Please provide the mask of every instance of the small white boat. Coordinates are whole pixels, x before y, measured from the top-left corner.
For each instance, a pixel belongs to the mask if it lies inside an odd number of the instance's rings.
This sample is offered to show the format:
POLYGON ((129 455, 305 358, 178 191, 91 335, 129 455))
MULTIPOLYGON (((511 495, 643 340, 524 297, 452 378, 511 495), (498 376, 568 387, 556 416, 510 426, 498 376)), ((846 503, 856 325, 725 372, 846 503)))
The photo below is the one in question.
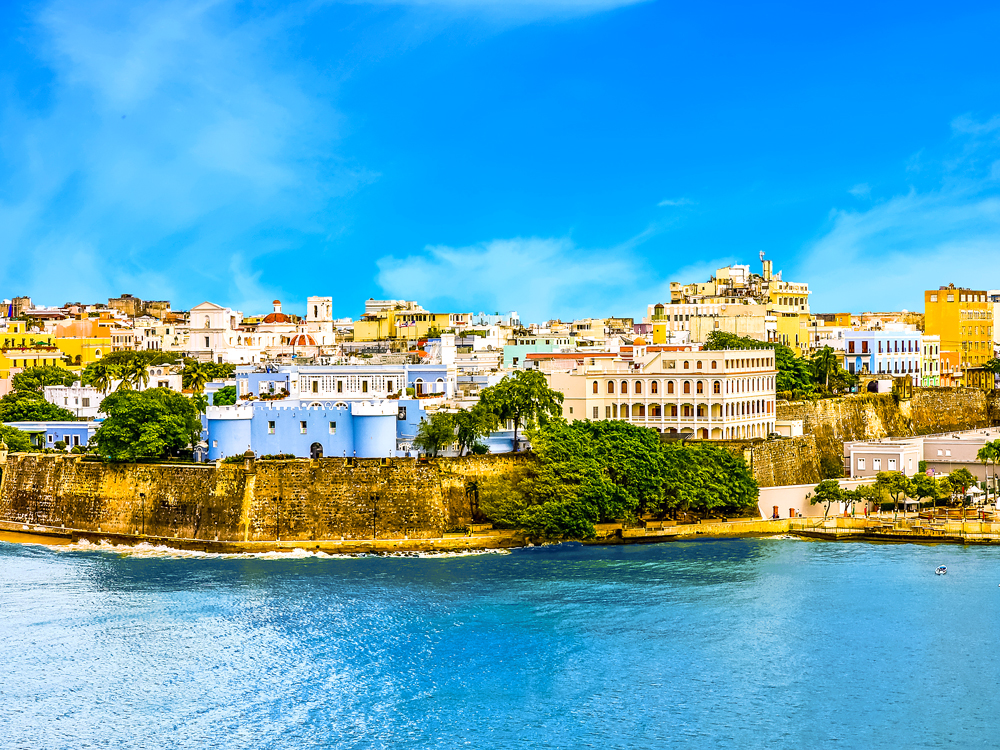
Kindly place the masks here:
POLYGON ((935 574, 938 575, 945 575, 947 572, 947 567, 943 565, 939 566, 935 569, 935 574))

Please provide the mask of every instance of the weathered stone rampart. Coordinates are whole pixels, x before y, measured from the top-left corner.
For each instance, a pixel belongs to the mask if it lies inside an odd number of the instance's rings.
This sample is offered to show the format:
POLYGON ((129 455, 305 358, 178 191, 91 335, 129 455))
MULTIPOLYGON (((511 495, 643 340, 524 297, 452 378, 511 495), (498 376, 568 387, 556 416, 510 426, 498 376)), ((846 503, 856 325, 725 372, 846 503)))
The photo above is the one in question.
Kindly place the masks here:
POLYGON ((891 437, 903 437, 982 427, 999 423, 998 397, 973 388, 915 388, 911 399, 898 401, 892 394, 860 394, 814 401, 778 402, 776 412, 777 420, 802 420, 804 431, 814 436, 819 457, 842 461, 844 442, 891 437))
POLYGON ((736 441, 724 441, 722 445, 743 456, 759 486, 766 487, 797 484, 818 483, 821 479, 820 462, 814 435, 804 435, 799 437, 770 440, 736 441))
POLYGON ((402 537, 419 538, 439 537, 449 528, 473 522, 476 482, 503 474, 531 458, 520 456, 482 456, 424 461, 408 459, 304 459, 201 466, 160 464, 103 464, 69 456, 14 454, 8 456, 0 483, 0 520, 123 534, 246 542, 276 539, 364 539, 402 537))

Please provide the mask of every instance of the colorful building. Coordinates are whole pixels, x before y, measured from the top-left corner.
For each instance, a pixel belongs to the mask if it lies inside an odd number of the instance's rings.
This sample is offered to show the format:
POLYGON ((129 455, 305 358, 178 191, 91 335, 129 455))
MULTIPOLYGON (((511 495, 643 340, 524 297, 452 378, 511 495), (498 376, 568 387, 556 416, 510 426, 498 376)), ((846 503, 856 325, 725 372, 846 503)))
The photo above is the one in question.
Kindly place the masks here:
POLYGON ((926 387, 940 387, 941 362, 940 340, 938 336, 924 334, 922 338, 921 365, 921 386, 926 387))
POLYGON ((765 438, 775 431, 775 387, 776 375, 774 351, 770 349, 714 351, 665 351, 657 347, 647 347, 641 338, 635 341, 629 353, 588 355, 578 352, 578 358, 565 360, 565 369, 545 370, 550 386, 564 394, 563 415, 568 421, 619 419, 664 433, 704 439, 734 439, 765 438))
POLYGON ((952 284, 935 290, 925 290, 925 334, 939 336, 941 350, 958 352, 962 371, 962 385, 975 385, 980 379, 975 371, 982 373, 981 367, 993 357, 993 306, 986 291, 957 287, 952 284))
POLYGON ((908 375, 915 386, 921 385, 922 365, 922 333, 916 330, 902 330, 903 326, 898 324, 890 324, 889 330, 878 330, 850 331, 845 334, 845 363, 847 371, 853 374, 888 374, 898 376, 908 375))

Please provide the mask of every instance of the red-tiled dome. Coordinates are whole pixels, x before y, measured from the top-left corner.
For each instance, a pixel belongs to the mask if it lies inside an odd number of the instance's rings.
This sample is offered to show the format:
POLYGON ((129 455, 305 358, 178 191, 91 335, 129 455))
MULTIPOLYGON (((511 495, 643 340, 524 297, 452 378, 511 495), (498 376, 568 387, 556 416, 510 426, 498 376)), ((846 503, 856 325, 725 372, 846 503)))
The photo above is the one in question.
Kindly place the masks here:
POLYGON ((317 345, 313 337, 307 334, 299 334, 291 338, 291 346, 315 346, 317 345))
POLYGON ((274 312, 269 314, 263 319, 263 323, 292 323, 293 321, 289 315, 279 312, 274 312))

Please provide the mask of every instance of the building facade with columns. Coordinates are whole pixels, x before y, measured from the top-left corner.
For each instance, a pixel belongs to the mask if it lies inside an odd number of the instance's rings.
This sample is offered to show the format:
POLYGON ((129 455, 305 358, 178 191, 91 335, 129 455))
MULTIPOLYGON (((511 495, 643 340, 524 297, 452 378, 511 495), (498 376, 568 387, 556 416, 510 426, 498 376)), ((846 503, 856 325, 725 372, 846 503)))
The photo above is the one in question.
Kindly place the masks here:
POLYGON ((777 373, 773 349, 709 351, 668 351, 646 346, 641 338, 634 342, 630 356, 586 356, 568 361, 565 369, 553 368, 546 373, 551 387, 564 394, 563 416, 570 421, 583 420, 619 419, 664 433, 687 435, 701 439, 736 439, 765 438, 775 431, 775 383, 777 373))

